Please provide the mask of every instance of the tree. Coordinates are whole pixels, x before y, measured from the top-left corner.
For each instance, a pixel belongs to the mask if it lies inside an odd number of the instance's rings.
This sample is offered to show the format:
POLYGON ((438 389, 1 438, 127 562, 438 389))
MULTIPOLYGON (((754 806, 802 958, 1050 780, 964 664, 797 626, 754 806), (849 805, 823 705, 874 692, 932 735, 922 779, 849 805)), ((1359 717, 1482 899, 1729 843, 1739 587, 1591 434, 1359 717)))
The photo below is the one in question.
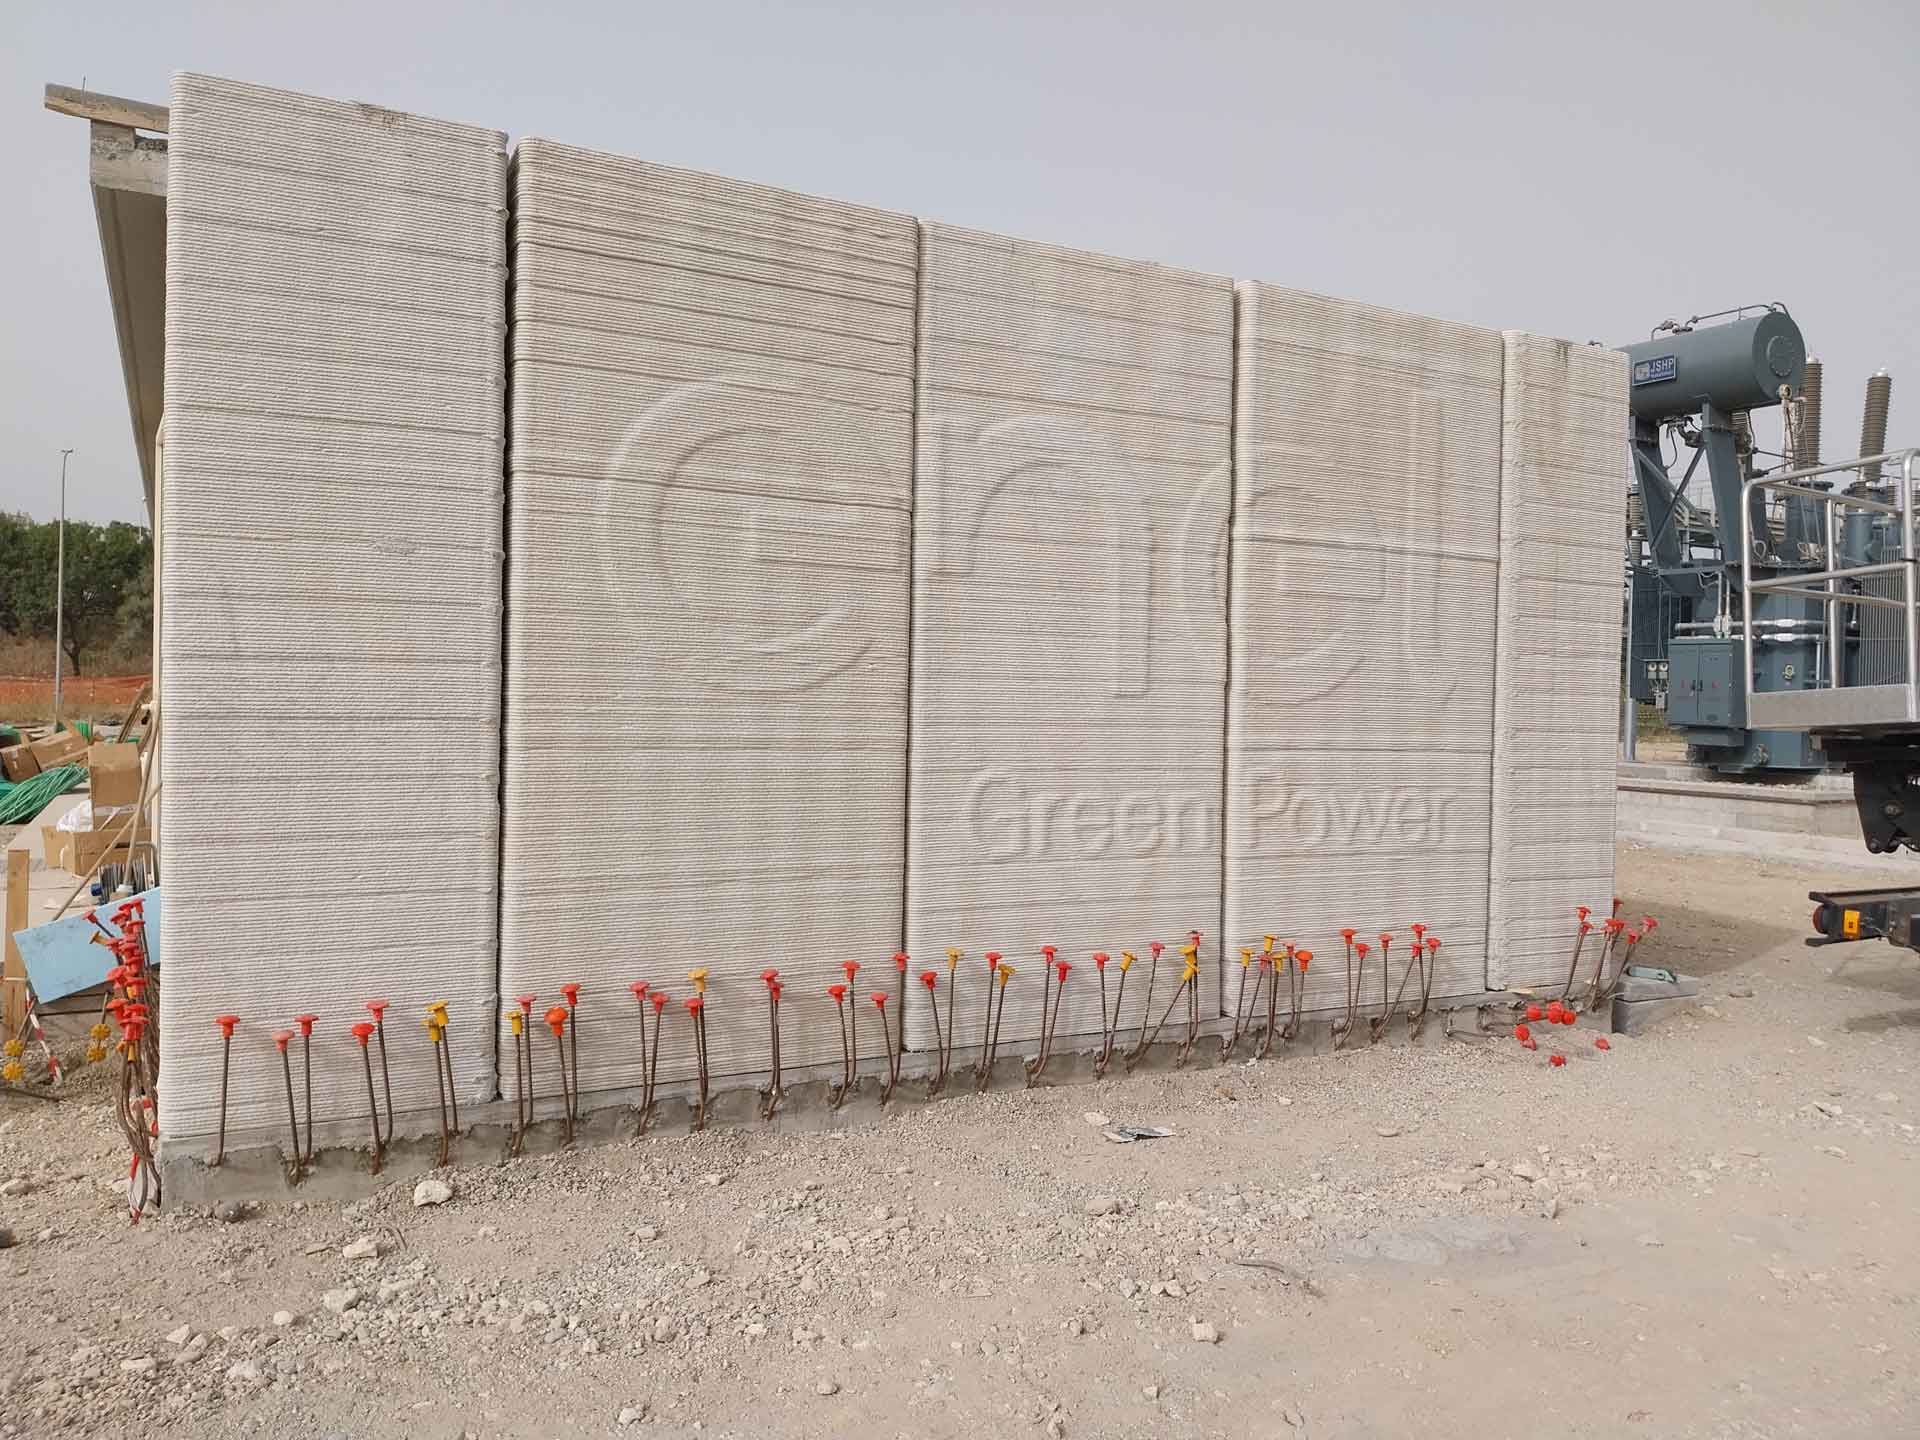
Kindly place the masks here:
MULTIPOLYGON (((61 641, 73 674, 81 674, 85 658, 119 642, 144 649, 151 629, 152 549, 150 534, 144 527, 118 522, 103 526, 69 520, 66 527, 65 583, 61 641)), ((59 535, 58 522, 34 522, 20 514, 0 514, 0 632, 48 639, 53 635, 59 535)))
POLYGON ((150 563, 149 536, 144 528, 121 522, 102 525, 67 523, 62 643, 76 676, 81 674, 83 653, 113 643, 121 634, 123 608, 132 589, 139 584, 150 563))

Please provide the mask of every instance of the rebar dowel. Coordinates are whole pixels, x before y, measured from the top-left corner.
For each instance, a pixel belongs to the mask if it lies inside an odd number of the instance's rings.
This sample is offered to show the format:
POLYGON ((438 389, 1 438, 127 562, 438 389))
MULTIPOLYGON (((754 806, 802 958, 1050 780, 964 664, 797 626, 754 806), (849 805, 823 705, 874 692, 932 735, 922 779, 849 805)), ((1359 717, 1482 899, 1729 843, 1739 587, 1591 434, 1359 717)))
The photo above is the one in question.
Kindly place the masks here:
POLYGON ((372 1133, 372 1174, 380 1174, 383 1157, 379 1123, 378 1102, 374 1086, 371 1065, 371 1054, 363 1038, 361 1044, 366 1085, 369 1101, 370 1124, 372 1133))
POLYGON ((578 983, 569 983, 561 986, 568 1013, 568 1064, 571 1070, 572 1079, 568 1101, 570 1118, 578 1119, 578 1056, 577 1047, 579 1028, 577 1016, 578 983))
MULTIPOLYGON (((292 1142, 291 1178, 297 1181, 303 1171, 301 1143, 290 1066, 289 1043, 293 1034, 288 1031, 275 1032, 275 1043, 283 1062, 283 1075, 292 1142)), ((137 1061, 131 1066, 135 1081, 139 1081, 137 1061)))
POLYGON ((431 1041, 434 1048, 434 1065, 439 1098, 439 1108, 442 1137, 442 1144, 438 1164, 443 1165, 448 1163, 450 1151, 450 1133, 448 1127, 446 1083, 444 1070, 439 1052, 440 1038, 437 1029, 429 1022, 431 1041))
POLYGON ((994 988, 998 978, 999 953, 990 951, 985 953, 989 971, 989 985, 988 998, 983 1010, 983 1026, 980 1057, 975 1069, 976 1079, 985 1074, 988 1066, 988 1059, 996 992, 994 988))
POLYGON ((295 1018, 300 1027, 303 1044, 303 1067, 304 1105, 306 1120, 306 1136, 301 1157, 303 1166, 312 1164, 314 1150, 312 1088, 311 1053, 311 1035, 316 1016, 303 1015, 295 1018))
MULTIPOLYGON (((239 1022, 238 1017, 230 1015, 217 1016, 215 1022, 222 1032, 223 1048, 216 1154, 212 1162, 213 1167, 221 1167, 224 1159, 224 1145, 228 1105, 228 1088, 232 1032, 239 1022)), ((102 1013, 106 1014, 104 1003, 102 1013)))
POLYGON ((1143 1002, 1140 1028, 1136 1043, 1127 1058, 1129 1065, 1144 1054, 1148 1044, 1148 1027, 1152 1002, 1157 979, 1158 964, 1164 948, 1163 942, 1151 942, 1147 989, 1143 1002))
POLYGON ((566 1046, 562 1032, 565 1024, 554 1025, 549 1021, 555 1042, 557 1063, 561 1074, 563 1093, 562 1119, 565 1144, 572 1145, 574 1138, 574 1110, 571 1083, 569 1079, 566 1046))
POLYGON ((366 1009, 374 1015, 375 1035, 382 1061, 382 1080, 387 1120, 385 1131, 380 1137, 383 1148, 392 1142, 394 1121, 389 1062, 384 1036, 384 1011, 388 1002, 380 1000, 367 1003, 366 1009))
POLYGON ((1563 1004, 1570 998, 1571 991, 1576 980, 1580 956, 1586 935, 1594 928, 1589 919, 1590 912, 1589 907, 1581 906, 1577 910, 1579 925, 1569 967, 1568 976, 1560 998, 1563 1004))
POLYGON ((948 949, 948 1002, 946 1027, 942 1044, 941 1081, 943 1088, 946 1075, 951 1067, 953 1052, 953 1031, 957 1009, 957 968, 962 955, 958 949, 948 949))
POLYGON ((904 1057, 904 1014, 906 1007, 908 972, 910 957, 901 951, 893 956, 897 972, 897 1004, 894 1041, 891 1052, 889 1092, 898 1082, 904 1057))

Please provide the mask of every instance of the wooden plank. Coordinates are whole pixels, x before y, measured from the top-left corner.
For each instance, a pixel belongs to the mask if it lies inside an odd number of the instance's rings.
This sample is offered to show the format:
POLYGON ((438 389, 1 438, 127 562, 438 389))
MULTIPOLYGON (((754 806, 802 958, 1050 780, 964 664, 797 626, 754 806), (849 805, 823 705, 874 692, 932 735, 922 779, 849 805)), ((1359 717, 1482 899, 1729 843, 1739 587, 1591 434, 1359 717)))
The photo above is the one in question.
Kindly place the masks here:
POLYGON ((169 112, 165 106, 54 84, 46 84, 44 94, 44 107, 58 113, 165 134, 169 125, 169 112))
POLYGON ((16 1036, 24 1021, 26 1004, 25 967, 17 945, 13 938, 15 932, 27 929, 28 918, 30 855, 26 849, 10 849, 6 852, 5 943, 4 974, 4 995, 0 995, 0 1012, 4 1017, 6 1032, 10 1038, 16 1036))

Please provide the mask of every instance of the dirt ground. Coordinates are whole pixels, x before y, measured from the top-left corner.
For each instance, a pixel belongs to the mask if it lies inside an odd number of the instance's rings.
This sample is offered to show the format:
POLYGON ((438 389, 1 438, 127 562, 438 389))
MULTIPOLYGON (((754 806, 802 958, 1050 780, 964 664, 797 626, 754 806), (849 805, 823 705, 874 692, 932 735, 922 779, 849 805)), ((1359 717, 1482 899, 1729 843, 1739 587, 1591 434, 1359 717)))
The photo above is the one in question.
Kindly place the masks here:
POLYGON ((1 1254, 0 1413, 6 1434, 512 1437, 592 1435, 1392 1437, 1409 1436, 1890 1437, 1920 1434, 1920 1244, 1912 1228, 1920 1167, 1920 964, 1882 946, 1805 950, 1806 889, 1846 876, 1625 847, 1619 884, 1632 909, 1662 916, 1655 957, 1707 978, 1706 1006, 1602 1055, 1588 1026, 1550 1036, 1571 1058, 1561 1070, 1507 1040, 1401 1046, 942 1102, 843 1134, 706 1133, 444 1171, 455 1198, 416 1209, 410 1181, 355 1204, 282 1202, 235 1220, 177 1212, 130 1227, 113 1183, 125 1166, 102 1118, 97 1070, 59 1105, 12 1100, 0 1112, 0 1217, 20 1242, 1 1254), (1171 1126, 1173 1139, 1111 1144, 1086 1114, 1171 1126), (342 1256, 362 1236, 374 1258, 342 1256))

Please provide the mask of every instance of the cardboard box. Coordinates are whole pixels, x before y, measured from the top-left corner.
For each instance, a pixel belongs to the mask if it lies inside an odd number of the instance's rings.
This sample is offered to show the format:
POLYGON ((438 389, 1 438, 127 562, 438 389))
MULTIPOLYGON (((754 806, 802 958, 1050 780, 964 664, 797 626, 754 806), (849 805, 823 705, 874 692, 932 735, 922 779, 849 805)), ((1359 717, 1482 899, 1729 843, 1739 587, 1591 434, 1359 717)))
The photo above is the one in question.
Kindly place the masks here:
POLYGON ((28 745, 19 745, 0 750, 0 768, 9 782, 20 783, 40 773, 41 768, 28 745))
POLYGON ((88 743, 77 732, 63 730, 30 743, 28 748, 42 770, 49 770, 66 763, 83 763, 88 743))
POLYGON ((133 744, 95 743, 87 751, 90 797, 96 815, 103 810, 138 804, 142 777, 139 747, 133 744))
MULTIPOLYGON (((77 876, 92 876, 105 863, 127 864, 130 857, 130 846, 126 843, 131 833, 119 835, 120 843, 110 847, 108 841, 114 837, 114 830, 97 830, 65 832, 65 846, 62 853, 63 868, 77 876)), ((152 839, 143 818, 141 832, 143 839, 152 839)))

